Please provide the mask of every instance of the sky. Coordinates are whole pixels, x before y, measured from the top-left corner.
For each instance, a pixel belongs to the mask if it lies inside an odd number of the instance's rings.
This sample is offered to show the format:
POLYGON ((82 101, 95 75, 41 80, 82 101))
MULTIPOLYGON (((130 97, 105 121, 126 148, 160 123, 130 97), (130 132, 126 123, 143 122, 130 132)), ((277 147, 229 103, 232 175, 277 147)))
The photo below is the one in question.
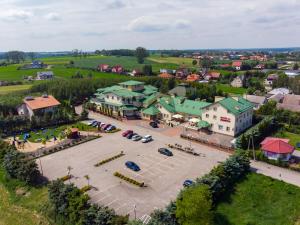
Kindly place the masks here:
POLYGON ((127 48, 132 49, 141 46, 151 49, 200 49, 233 48, 294 47, 300 46, 300 0, 0 0, 0 52, 11 50, 34 51, 60 51, 76 49, 81 49, 85 51, 92 51, 98 49, 112 49, 127 48))

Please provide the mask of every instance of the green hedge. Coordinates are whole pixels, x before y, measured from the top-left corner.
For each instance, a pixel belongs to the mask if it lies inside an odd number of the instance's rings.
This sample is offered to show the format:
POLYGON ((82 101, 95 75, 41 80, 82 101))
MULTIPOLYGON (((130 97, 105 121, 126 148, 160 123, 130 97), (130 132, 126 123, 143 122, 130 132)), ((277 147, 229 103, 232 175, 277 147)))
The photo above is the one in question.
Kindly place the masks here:
POLYGON ((119 178, 128 182, 135 185, 140 187, 144 187, 146 185, 142 182, 139 182, 122 174, 118 172, 116 172, 115 171, 114 176, 119 177, 119 178))
POLYGON ((109 162, 121 157, 125 155, 122 151, 121 153, 110 158, 103 160, 93 166, 98 167, 109 162))
POLYGON ((72 178, 72 176, 71 175, 67 175, 60 178, 60 180, 64 182, 72 178))

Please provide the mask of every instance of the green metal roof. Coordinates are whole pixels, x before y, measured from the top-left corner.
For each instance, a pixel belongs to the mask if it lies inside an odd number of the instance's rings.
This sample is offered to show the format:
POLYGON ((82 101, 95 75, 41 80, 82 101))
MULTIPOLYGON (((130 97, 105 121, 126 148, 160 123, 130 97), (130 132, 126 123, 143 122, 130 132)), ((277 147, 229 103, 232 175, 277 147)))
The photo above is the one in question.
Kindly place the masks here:
POLYGON ((149 115, 153 115, 152 116, 159 114, 161 112, 154 106, 150 106, 150 107, 143 110, 142 113, 149 115))
POLYGON ((97 89, 98 94, 99 93, 108 92, 116 90, 125 89, 122 87, 117 85, 113 85, 115 86, 112 86, 104 88, 97 89))
POLYGON ((144 87, 144 91, 143 89, 142 93, 148 96, 149 95, 151 95, 158 92, 158 89, 156 87, 149 85, 145 85, 144 87))
POLYGON ((145 108, 146 107, 156 101, 157 96, 155 95, 157 94, 154 94, 147 97, 147 98, 143 100, 143 104, 145 108))
POLYGON ((237 98, 239 99, 237 100, 231 97, 229 97, 217 102, 225 108, 231 113, 235 115, 238 115, 244 112, 245 112, 253 107, 252 103, 251 103, 245 99, 241 97, 237 98))
POLYGON ((175 108, 168 102, 166 98, 162 98, 159 100, 159 104, 163 107, 168 111, 172 113, 176 113, 175 108))
POLYGON ((105 94, 112 93, 118 96, 127 98, 134 97, 138 97, 143 96, 143 94, 131 91, 124 88, 119 88, 121 89, 112 89, 106 90, 102 93, 105 94))
POLYGON ((140 85, 144 84, 144 82, 135 81, 133 80, 131 80, 129 81, 124 82, 118 84, 120 85, 125 85, 129 86, 140 85))
POLYGON ((200 122, 196 125, 200 128, 206 128, 212 126, 206 121, 201 120, 202 121, 198 121, 200 122))

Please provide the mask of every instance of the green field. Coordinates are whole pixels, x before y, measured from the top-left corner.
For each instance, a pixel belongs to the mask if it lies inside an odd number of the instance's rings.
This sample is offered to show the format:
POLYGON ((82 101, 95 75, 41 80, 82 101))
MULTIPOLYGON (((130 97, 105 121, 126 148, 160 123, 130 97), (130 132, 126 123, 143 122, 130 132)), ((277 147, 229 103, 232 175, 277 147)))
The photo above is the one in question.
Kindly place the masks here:
POLYGON ((7 225, 45 225, 50 223, 47 220, 40 212, 43 206, 47 201, 48 195, 47 188, 29 188, 21 182, 14 180, 6 180, 2 167, 0 165, 0 224, 7 225))
MULTIPOLYGON (((293 133, 285 131, 281 132, 280 130, 275 136, 281 138, 285 138, 290 140, 290 142, 289 143, 294 146, 296 147, 296 145, 299 141, 300 143, 300 135, 298 134, 293 133)), ((300 148, 296 148, 296 149, 300 151, 300 148)))
POLYGON ((259 174, 250 173, 246 178, 236 186, 234 193, 222 202, 218 204, 216 211, 217 225, 259 225, 295 225, 296 221, 300 222, 300 188, 259 174))
POLYGON ((7 94, 17 91, 22 91, 29 90, 32 85, 27 84, 25 85, 20 85, 4 86, 0 87, 0 95, 7 94))
POLYGON ((222 90, 223 92, 237 95, 242 95, 246 93, 247 91, 247 89, 243 88, 230 87, 232 86, 225 84, 219 84, 219 83, 216 85, 218 90, 222 90))

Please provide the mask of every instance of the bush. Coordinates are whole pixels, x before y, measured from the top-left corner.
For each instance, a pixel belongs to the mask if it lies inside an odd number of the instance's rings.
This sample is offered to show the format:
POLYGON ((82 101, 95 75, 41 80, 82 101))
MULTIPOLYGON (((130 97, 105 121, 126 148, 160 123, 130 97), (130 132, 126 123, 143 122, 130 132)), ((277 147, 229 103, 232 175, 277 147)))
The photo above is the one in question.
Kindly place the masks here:
POLYGON ((64 182, 72 178, 72 176, 71 175, 67 175, 60 178, 60 180, 64 182))
POLYGON ((92 187, 89 185, 87 185, 83 187, 79 190, 83 193, 84 193, 90 190, 91 190, 92 187))
POLYGON ((117 155, 107 159, 103 160, 93 166, 98 167, 109 162, 121 157, 125 155, 122 151, 121 153, 117 155))
POLYGON ((130 183, 140 187, 144 187, 145 186, 143 182, 139 182, 131 178, 127 177, 124 175, 118 172, 116 172, 115 171, 114 176, 119 177, 119 178, 124 180, 130 183))

